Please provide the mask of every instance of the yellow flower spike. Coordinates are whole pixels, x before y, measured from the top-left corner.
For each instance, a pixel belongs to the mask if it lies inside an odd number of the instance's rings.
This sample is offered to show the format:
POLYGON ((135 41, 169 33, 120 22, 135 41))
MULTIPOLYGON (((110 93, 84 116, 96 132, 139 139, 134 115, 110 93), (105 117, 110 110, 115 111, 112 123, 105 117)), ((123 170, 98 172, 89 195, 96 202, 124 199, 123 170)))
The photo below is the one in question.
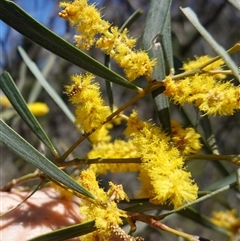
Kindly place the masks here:
MULTIPOLYGON (((228 211, 223 211, 213 212, 213 216, 211 219, 211 220, 214 224, 227 230, 231 232, 232 236, 236 235, 240 235, 240 218, 236 216, 238 215, 237 214, 236 210, 226 210, 228 211)), ((234 240, 236 239, 231 239, 234 240)))
MULTIPOLYGON (((96 145, 100 143, 109 143, 111 141, 111 137, 109 133, 109 132, 114 126, 115 125, 120 125, 122 120, 122 117, 118 115, 119 116, 116 116, 109 122, 103 125, 101 128, 90 135, 89 138, 92 144, 92 145, 96 145)), ((113 112, 118 109, 115 106, 113 112)))
POLYGON ((84 0, 76 0, 71 3, 60 2, 60 7, 64 8, 59 14, 59 16, 65 19, 70 21, 71 25, 75 26, 77 31, 82 36, 75 36, 74 39, 77 44, 77 47, 85 49, 89 49, 95 42, 95 35, 106 31, 110 28, 110 23, 101 19, 100 12, 96 9, 94 5, 88 5, 88 1, 84 0))
POLYGON ((109 55, 114 52, 113 49, 116 43, 117 40, 118 42, 119 34, 120 34, 118 28, 116 27, 111 27, 111 32, 109 31, 106 32, 102 35, 100 37, 96 42, 96 47, 102 49, 105 53, 109 55))
MULTIPOLYGON (((49 108, 46 103, 40 102, 35 102, 27 104, 27 105, 29 109, 32 113, 33 115, 38 117, 39 116, 43 116, 49 113, 49 108)), ((6 96, 0 96, 0 102, 2 107, 6 108, 11 107, 11 103, 10 102, 6 96)))
POLYGON ((73 25, 77 23, 80 20, 79 11, 83 11, 88 5, 86 0, 83 0, 79 1, 75 1, 72 3, 62 2, 60 3, 60 7, 66 8, 60 12, 59 15, 61 17, 65 19, 71 20, 70 21, 72 25, 73 25))
POLYGON ((139 120, 135 111, 130 116, 128 122, 128 126, 126 130, 127 135, 131 137, 136 148, 141 157, 142 161, 139 179, 142 183, 142 188, 139 196, 144 197, 148 197, 153 204, 163 204, 168 203, 174 205, 174 208, 178 208, 188 202, 194 201, 197 197, 198 186, 191 180, 191 174, 184 169, 184 161, 178 150, 170 144, 170 138, 163 133, 159 127, 153 126, 149 123, 139 120))
POLYGON ((107 194, 110 198, 112 201, 116 201, 117 203, 122 200, 125 200, 129 202, 130 201, 127 195, 124 191, 122 185, 115 185, 114 183, 110 182, 109 181, 109 185, 110 187, 107 193, 107 194))
POLYGON ((91 133, 94 129, 99 129, 102 125, 102 124, 110 114, 110 110, 108 106, 104 106, 103 103, 98 103, 96 99, 90 100, 90 95, 89 97, 89 101, 94 101, 92 102, 85 103, 77 107, 75 111, 76 118, 75 123, 76 126, 79 126, 79 130, 83 130, 87 133, 91 133))
POLYGON ((136 111, 134 109, 129 119, 128 120, 128 126, 126 130, 125 129, 125 134, 128 138, 129 137, 135 133, 137 133, 143 129, 144 128, 144 124, 138 117, 138 115, 136 111))
POLYGON ((206 100, 201 102, 198 107, 205 112, 210 115, 217 115, 215 114, 224 115, 233 115, 235 111, 235 110, 240 109, 238 104, 240 100, 238 93, 239 92, 240 86, 236 87, 232 84, 228 82, 224 83, 221 83, 217 84, 210 90, 206 96, 206 100))
MULTIPOLYGON (((196 60, 193 60, 183 64, 183 69, 186 71, 190 71, 199 68, 199 67, 207 62, 212 59, 210 56, 204 55, 206 56, 196 57, 196 60)), ((224 64, 224 62, 221 58, 220 60, 214 62, 208 65, 201 70, 208 72, 213 71, 221 71, 224 64)), ((213 74, 214 78, 221 79, 223 79, 227 76, 224 74, 213 74)))
POLYGON ((109 134, 109 130, 112 129, 113 125, 112 123, 107 123, 105 124, 99 129, 89 136, 90 142, 91 140, 92 145, 95 145, 99 143, 109 143, 111 140, 111 136, 109 134))
POLYGON ((111 236, 111 241, 116 240, 121 241, 119 240, 128 241, 144 241, 144 238, 140 237, 133 237, 125 233, 124 230, 123 230, 117 225, 112 225, 110 226, 111 236))
POLYGON ((49 110, 48 106, 44 103, 40 102, 33 102, 35 103, 30 103, 27 105, 29 109, 33 114, 33 115, 38 116, 42 116, 46 115, 49 111, 49 110))
POLYGON ((136 39, 131 38, 127 36, 128 30, 126 29, 124 29, 121 34, 122 43, 123 41, 126 45, 127 46, 130 48, 133 48, 134 47, 136 43, 136 39))
POLYGON ((109 240, 111 235, 110 228, 111 225, 122 225, 122 217, 128 217, 125 213, 119 210, 115 201, 111 200, 108 194, 113 194, 113 189, 117 194, 118 198, 122 199, 127 197, 125 193, 123 196, 123 190, 114 184, 110 184, 111 187, 109 193, 105 193, 103 189, 99 187, 96 177, 95 173, 91 170, 85 170, 81 173, 79 181, 82 186, 99 198, 97 199, 102 201, 99 203, 93 202, 86 199, 81 200, 81 204, 80 209, 81 215, 86 216, 85 222, 95 220, 95 225, 98 230, 94 232, 88 236, 81 238, 80 240, 91 240, 91 237, 99 237, 98 241, 99 240, 109 240), (87 237, 90 239, 85 238, 87 237))
POLYGON ((174 102, 174 103, 182 105, 186 103, 192 103, 208 115, 233 115, 235 111, 240 109, 240 105, 239 104, 240 100, 240 96, 239 94, 240 90, 240 86, 235 86, 229 82, 224 82, 221 80, 217 81, 213 75, 203 74, 195 74, 194 76, 188 77, 182 80, 176 81, 170 78, 172 77, 167 77, 165 83, 166 91, 165 89, 164 94, 171 98, 174 102))
POLYGON ((0 102, 2 107, 7 108, 11 106, 11 104, 7 97, 3 95, 1 95, 0 98, 0 102))
POLYGON ((104 105, 104 102, 101 96, 99 84, 97 83, 93 83, 94 76, 91 74, 86 74, 82 75, 75 75, 71 77, 73 84, 65 87, 65 89, 69 97, 70 103, 77 105, 75 112, 76 118, 75 122, 76 126, 80 126, 78 130, 83 130, 87 133, 90 133, 94 129, 99 129, 102 125, 102 124, 111 113, 109 107, 104 105))
MULTIPOLYGON (((127 141, 120 140, 116 140, 112 143, 99 143, 93 146, 92 150, 88 153, 88 157, 89 159, 100 158, 112 159, 117 158, 134 158, 139 157, 139 156, 133 143, 131 140, 127 141)), ((106 164, 108 163, 103 164, 99 163, 100 164, 91 164, 90 169, 99 174, 105 174, 109 171, 110 172, 135 172, 139 171, 140 167, 140 164, 136 163, 122 163, 120 164, 116 163, 106 164)))
POLYGON ((185 129, 182 128, 180 124, 176 121, 172 120, 171 122, 172 132, 172 140, 174 144, 175 147, 184 155, 186 155, 196 153, 201 149, 201 145, 200 140, 199 140, 201 136, 194 130, 194 128, 189 127, 185 129))
POLYGON ((83 186, 88 190, 93 193, 97 197, 103 199, 105 198, 106 199, 102 201, 107 201, 104 190, 100 188, 99 189, 99 185, 96 179, 96 174, 90 170, 83 170, 81 173, 79 180, 79 181, 81 184, 83 186))
POLYGON ((78 34, 74 36, 74 39, 78 48, 87 49, 91 48, 95 44, 97 48, 101 49, 112 58, 123 68, 127 78, 131 81, 141 76, 146 76, 147 80, 149 78, 153 70, 153 66, 156 64, 156 60, 150 60, 146 52, 142 51, 137 51, 133 50, 137 39, 135 39, 128 37, 126 28, 121 33, 117 27, 111 27, 110 23, 102 19, 101 20, 101 15, 94 5, 88 5, 86 0, 82 1, 80 0, 76 0, 71 3, 60 3, 60 6, 64 8, 59 14, 59 16, 70 21, 71 25, 74 25, 78 34), (95 36, 100 35, 97 37, 95 36))
POLYGON ((158 205, 160 201, 160 203, 165 204, 163 203, 168 203, 173 204, 175 209, 182 206, 183 205, 187 202, 189 202, 194 201, 197 197, 197 187, 193 182, 191 179, 191 174, 183 169, 177 168, 179 169, 173 169, 171 173, 172 174, 169 174, 167 178, 164 174, 159 176, 156 174, 155 176, 151 171, 149 172, 150 176, 154 179, 152 181, 154 190, 153 195, 150 200, 152 203, 158 205))
MULTIPOLYGON (((198 68, 202 65, 208 61, 212 59, 210 56, 205 55, 205 56, 196 57, 196 60, 189 61, 188 63, 184 63, 183 65, 183 69, 186 71, 188 71, 193 70, 198 68)), ((216 61, 205 67, 204 68, 205 71, 207 71, 221 69, 221 68, 224 64, 224 62, 221 58, 220 60, 216 61)))

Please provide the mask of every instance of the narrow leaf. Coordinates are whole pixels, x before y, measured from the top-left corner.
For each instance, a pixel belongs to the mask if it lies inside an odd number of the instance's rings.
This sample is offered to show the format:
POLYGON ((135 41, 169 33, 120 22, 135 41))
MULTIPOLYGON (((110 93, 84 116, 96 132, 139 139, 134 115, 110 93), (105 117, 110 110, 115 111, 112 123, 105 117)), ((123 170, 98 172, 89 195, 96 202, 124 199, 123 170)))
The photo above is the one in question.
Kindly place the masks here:
POLYGON ((167 15, 165 23, 162 36, 163 52, 164 52, 166 71, 167 71, 167 75, 170 74, 174 74, 175 70, 174 66, 173 55, 172 41, 171 34, 171 18, 170 9, 167 15))
MULTIPOLYGON (((164 80, 166 75, 166 68, 173 68, 173 63, 172 56, 171 38, 170 21, 170 13, 171 1, 160 0, 152 0, 148 12, 144 31, 143 38, 143 45, 146 50, 151 58, 156 58, 158 63, 154 68, 152 75, 152 79, 160 81, 164 80)), ((162 127, 167 133, 171 134, 171 129, 169 107, 169 102, 167 97, 163 93, 164 89, 161 88, 153 92, 152 94, 158 114, 159 119, 161 123, 162 127)))
MULTIPOLYGON (((113 91, 112 89, 113 85, 111 82, 107 81, 105 81, 107 94, 109 105, 112 112, 113 112, 114 108, 114 104, 113 91)), ((111 68, 110 60, 110 56, 109 55, 105 55, 105 62, 104 60, 105 66, 108 66, 106 67, 111 68)))
POLYGON ((0 0, 1 8, 0 19, 20 33, 28 38, 51 52, 76 65, 88 71, 109 81, 133 90, 138 90, 138 87, 131 83, 121 76, 107 68, 103 65, 66 41, 62 38, 57 35, 37 21, 29 15, 22 9, 18 5, 11 1, 4 0, 0 0))
POLYGON ((201 24, 198 19, 196 15, 191 9, 192 8, 186 7, 188 8, 181 8, 182 11, 189 20, 199 32, 205 39, 215 51, 224 61, 226 64, 232 71, 236 78, 240 81, 240 78, 238 69, 236 65, 232 59, 230 57, 224 48, 217 43, 207 31, 201 24))
MULTIPOLYGON (((51 54, 49 54, 48 57, 45 62, 44 65, 43 69, 41 69, 41 72, 44 77, 45 78, 52 69, 56 63, 56 57, 58 56, 51 54)), ((35 102, 38 98, 42 90, 42 86, 39 81, 35 81, 35 82, 28 97, 28 102, 35 102)))
POLYGON ((206 188, 203 190, 207 191, 210 191, 218 189, 228 185, 231 185, 237 181, 236 178, 236 173, 234 173, 236 172, 232 173, 226 177, 224 177, 210 185, 206 188))
POLYGON ((171 129, 170 112, 169 99, 163 93, 165 89, 162 87, 152 92, 152 96, 154 100, 156 110, 157 110, 159 120, 161 124, 161 126, 165 133, 171 135, 171 129))
POLYGON ((33 238, 26 241, 61 241, 76 237, 92 232, 96 230, 94 221, 91 221, 86 223, 74 225, 53 231, 49 233, 33 238))
POLYGON ((74 122, 75 118, 74 116, 69 109, 62 99, 55 90, 47 81, 35 63, 30 59, 25 51, 20 47, 18 47, 18 49, 24 61, 33 74, 37 79, 43 87, 52 98, 55 102, 70 120, 72 122, 74 122))
POLYGON ((230 2, 236 9, 240 11, 240 5, 239 0, 228 0, 228 2, 230 2))
POLYGON ((149 8, 145 25, 143 37, 143 44, 145 49, 148 50, 152 47, 154 47, 152 45, 153 41, 157 34, 163 34, 164 25, 165 25, 169 12, 171 5, 171 1, 157 0, 152 0, 149 8))
POLYGON ((5 72, 0 75, 0 87, 7 97, 11 103, 14 108, 20 116, 37 137, 52 151, 55 157, 58 157, 58 153, 39 123, 35 117, 30 111, 28 108, 26 103, 22 96, 18 90, 17 87, 14 82, 9 73, 5 72))
POLYGON ((150 58, 157 58, 158 64, 154 68, 152 76, 153 79, 162 80, 165 78, 165 67, 163 47, 163 36, 164 32, 166 34, 164 42, 169 41, 171 42, 171 38, 169 39, 170 34, 166 32, 171 30, 169 24, 168 26, 170 14, 171 1, 160 0, 152 0, 149 8, 146 20, 143 36, 143 45, 144 49, 148 51, 150 58), (164 30, 167 26, 168 30, 164 31, 164 30))
MULTIPOLYGON (((200 122, 202 127, 204 131, 205 139, 207 143, 208 147, 211 152, 211 153, 215 154, 219 154, 218 148, 214 133, 213 132, 211 124, 208 116, 204 115, 202 115, 200 119, 200 122)), ((203 114, 202 111, 201 114, 203 114)))
POLYGON ((87 197, 94 198, 94 196, 71 178, 48 159, 45 157, 25 140, 17 133, 4 122, 0 119, 0 142, 7 146, 11 150, 23 159, 30 163, 43 172, 52 179, 60 183, 76 192, 81 194, 87 197))
POLYGON ((132 24, 132 23, 136 21, 136 20, 142 13, 142 11, 138 9, 135 11, 134 12, 128 19, 127 19, 125 23, 121 26, 120 31, 122 31, 126 28, 129 28, 132 24))
MULTIPOLYGON (((212 153, 218 155, 219 153, 217 144, 215 136, 208 116, 204 115, 202 115, 200 119, 200 123, 204 132, 202 138, 204 144, 208 151, 212 154, 212 153)), ((214 165, 217 170, 224 176, 228 176, 229 174, 227 170, 221 162, 213 162, 212 165, 214 165)), ((204 113, 199 112, 202 114, 204 113)))

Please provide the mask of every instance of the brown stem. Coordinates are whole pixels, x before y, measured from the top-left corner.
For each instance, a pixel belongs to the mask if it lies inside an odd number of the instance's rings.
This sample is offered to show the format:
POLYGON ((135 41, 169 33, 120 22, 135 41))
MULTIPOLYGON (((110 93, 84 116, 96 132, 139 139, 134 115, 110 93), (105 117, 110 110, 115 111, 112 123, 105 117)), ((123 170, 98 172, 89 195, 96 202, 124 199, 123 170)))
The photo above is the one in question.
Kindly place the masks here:
POLYGON ((197 160, 195 159, 201 160, 199 159, 203 160, 220 161, 220 160, 227 161, 231 162, 236 165, 240 165, 240 154, 236 155, 218 155, 210 154, 208 155, 190 155, 186 156, 186 159, 189 160, 197 160))
POLYGON ((153 216, 144 214, 136 213, 128 213, 128 214, 134 224, 136 221, 140 221, 148 224, 158 229, 171 233, 184 238, 188 240, 189 241, 199 241, 199 236, 196 236, 179 231, 169 227, 158 220, 153 216))
POLYGON ((93 164, 112 164, 119 163, 117 164, 128 163, 141 163, 141 161, 140 157, 138 158, 104 158, 84 159, 74 158, 73 160, 59 164, 59 165, 62 169, 63 167, 65 168, 69 167, 86 165, 93 164))
POLYGON ((14 179, 7 183, 7 184, 0 188, 0 191, 6 191, 6 192, 11 190, 14 186, 19 185, 21 183, 22 183, 38 179, 41 177, 39 176, 40 174, 38 170, 33 173, 28 174, 23 176, 16 179, 14 179))

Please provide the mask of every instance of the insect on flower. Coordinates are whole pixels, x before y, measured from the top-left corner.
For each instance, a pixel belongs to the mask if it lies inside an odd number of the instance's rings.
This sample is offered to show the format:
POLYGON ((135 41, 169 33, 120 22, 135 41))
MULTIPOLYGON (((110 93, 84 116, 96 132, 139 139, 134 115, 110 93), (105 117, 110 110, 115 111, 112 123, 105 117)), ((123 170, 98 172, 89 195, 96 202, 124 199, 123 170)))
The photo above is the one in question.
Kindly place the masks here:
POLYGON ((82 86, 80 85, 74 85, 71 91, 67 92, 66 92, 69 97, 72 97, 78 93, 82 90, 82 86))

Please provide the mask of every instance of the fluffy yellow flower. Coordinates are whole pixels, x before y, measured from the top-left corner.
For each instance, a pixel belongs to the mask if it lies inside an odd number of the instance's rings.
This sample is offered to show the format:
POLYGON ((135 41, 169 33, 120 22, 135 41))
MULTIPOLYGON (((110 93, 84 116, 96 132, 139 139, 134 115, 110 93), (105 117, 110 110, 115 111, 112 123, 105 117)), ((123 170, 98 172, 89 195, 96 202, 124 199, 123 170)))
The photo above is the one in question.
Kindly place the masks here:
POLYGON ((104 101, 101 97, 99 86, 97 83, 92 83, 94 76, 91 74, 87 74, 83 75, 75 75, 71 77, 73 84, 65 87, 67 93, 69 97, 70 103, 77 105, 75 112, 76 117, 75 124, 78 126, 80 130, 84 130, 86 133, 90 133, 92 130, 100 128, 107 117, 111 113, 109 107, 104 105, 104 101))
POLYGON ((111 225, 111 241, 117 240, 118 241, 144 241, 144 238, 140 237, 133 237, 125 233, 124 230, 123 230, 117 225, 111 225))
POLYGON ((89 49, 95 44, 97 48, 101 49, 117 62, 124 70, 128 79, 132 81, 140 76, 145 76, 149 78, 153 70, 153 66, 156 64, 156 60, 150 60, 146 52, 142 51, 137 52, 133 49, 137 40, 127 37, 127 31, 126 29, 121 33, 117 27, 112 27, 110 23, 102 19, 100 12, 96 9, 94 5, 88 5, 87 0, 76 0, 71 3, 60 3, 60 6, 64 8, 59 14, 59 16, 65 19, 69 20, 72 25, 76 26, 76 30, 79 34, 74 37, 77 47, 84 49, 89 49))
POLYGON ((222 211, 214 212, 212 217, 211 220, 214 224, 223 228, 231 232, 232 239, 230 240, 238 240, 237 237, 239 237, 240 233, 240 218, 236 216, 238 215, 237 214, 236 210, 229 210, 227 211, 222 211))
MULTIPOLYGON (((171 79, 171 77, 167 77, 165 83, 166 89, 164 93, 174 101, 174 103, 182 105, 186 103, 191 103, 198 107, 202 111, 209 115, 233 115, 235 111, 240 109, 240 86, 235 86, 231 83, 229 81, 225 82, 222 81, 223 76, 216 74, 211 74, 206 73, 202 74, 196 74, 193 76, 187 77, 181 80, 176 81, 171 79)), ((201 58, 190 62, 189 65, 185 64, 184 69, 187 70, 191 70, 200 66, 203 62, 208 60, 210 58, 201 58)), ((205 71, 217 70, 217 68, 221 66, 222 62, 218 61, 204 68, 205 71)))
POLYGON ((70 21, 71 25, 76 26, 76 31, 81 35, 74 37, 78 47, 84 49, 90 49, 95 42, 95 35, 100 34, 107 31, 110 27, 110 23, 106 21, 102 20, 100 13, 95 7, 94 5, 88 5, 88 0, 76 0, 71 3, 63 2, 62 1, 59 6, 64 8, 59 14, 59 16, 65 19, 70 21))
MULTIPOLYGON (((134 158, 139 157, 139 155, 136 150, 135 146, 134 146, 132 141, 115 140, 113 143, 99 143, 96 145, 94 145, 92 150, 88 153, 88 159, 99 158, 111 159, 118 158, 134 158)), ((108 172, 108 171, 113 172, 129 172, 127 171, 135 172, 139 171, 140 165, 141 164, 135 163, 123 163, 117 164, 119 163, 104 164, 98 163, 100 164, 91 164, 90 169, 97 173, 102 174, 104 174, 108 172)))
POLYGON ((184 169, 184 161, 177 148, 173 147, 170 143, 170 138, 163 133, 159 127, 153 126, 149 123, 139 120, 135 111, 129 118, 128 122, 128 126, 125 133, 131 137, 136 148, 142 159, 139 178, 142 183, 142 188, 139 196, 149 197, 151 202, 155 204, 162 204, 166 203, 173 204, 175 209, 189 202, 194 201, 197 197, 198 186, 191 180, 191 174, 184 169))
MULTIPOLYGON (((204 55, 206 56, 201 56, 196 58, 196 60, 193 60, 183 64, 183 69, 186 71, 190 71, 198 68, 202 65, 206 63, 208 61, 212 59, 210 56, 204 55)), ((203 68, 203 71, 211 71, 222 70, 222 66, 224 65, 224 61, 221 59, 219 60, 214 62, 210 64, 203 68)), ((214 77, 219 79, 223 79, 227 76, 223 74, 214 74, 214 77)))
MULTIPOLYGON (((89 136, 90 142, 91 140, 92 145, 95 145, 101 143, 109 143, 111 141, 111 137, 109 133, 109 132, 114 126, 115 125, 119 125, 121 123, 122 119, 120 116, 116 116, 109 122, 105 124, 99 129, 89 136)), ((117 108, 114 108, 114 112, 116 109, 117 108)))
POLYGON ((2 107, 7 108, 11 106, 11 104, 7 97, 2 95, 0 97, 0 102, 2 107))
POLYGON ((30 103, 27 105, 29 109, 33 114, 33 115, 38 116, 42 116, 46 115, 49 111, 49 110, 48 106, 44 103, 40 102, 32 102, 34 103, 30 103))
POLYGON ((128 217, 124 212, 119 211, 116 202, 124 199, 128 200, 127 196, 123 190, 121 185, 115 185, 112 183, 110 183, 110 188, 106 194, 103 189, 99 187, 95 174, 92 170, 84 170, 81 174, 79 182, 85 188, 95 195, 101 201, 100 203, 89 201, 88 199, 84 199, 81 201, 80 210, 81 215, 86 217, 85 221, 87 222, 95 219, 95 225, 98 230, 90 234, 80 237, 80 240, 94 240, 105 241, 110 240, 111 234, 111 225, 118 225, 123 223, 121 218, 128 217), (93 239, 93 237, 97 237, 97 239, 93 239))
POLYGON ((103 50, 121 66, 124 70, 128 79, 131 81, 135 79, 140 76, 145 76, 149 79, 151 72, 152 74, 153 67, 157 62, 154 60, 150 60, 146 52, 142 51, 135 52, 132 48, 134 47, 136 40, 127 37, 127 29, 120 33, 117 27, 112 27, 111 30, 113 34, 112 36, 104 36, 100 38, 97 42, 97 46, 103 50), (112 44, 109 44, 109 40, 110 42, 112 44))
MULTIPOLYGON (((43 116, 49 113, 49 108, 46 103, 40 102, 34 102, 32 103, 28 103, 27 105, 29 109, 32 113, 33 115, 38 117, 39 116, 43 116)), ((2 106, 2 107, 7 108, 11 107, 11 103, 10 102, 6 96, 0 96, 0 102, 2 106)))
POLYGON ((102 126, 102 127, 89 136, 89 138, 92 144, 95 145, 99 143, 109 143, 111 140, 111 136, 109 134, 109 130, 112 129, 113 125, 112 123, 107 123, 103 125, 102 126))
POLYGON ((184 155, 186 155, 196 153, 201 149, 201 145, 200 140, 199 140, 201 136, 194 130, 194 128, 189 127, 185 129, 182 128, 180 124, 176 121, 172 120, 171 122, 172 134, 172 140, 174 144, 175 147, 184 155))

